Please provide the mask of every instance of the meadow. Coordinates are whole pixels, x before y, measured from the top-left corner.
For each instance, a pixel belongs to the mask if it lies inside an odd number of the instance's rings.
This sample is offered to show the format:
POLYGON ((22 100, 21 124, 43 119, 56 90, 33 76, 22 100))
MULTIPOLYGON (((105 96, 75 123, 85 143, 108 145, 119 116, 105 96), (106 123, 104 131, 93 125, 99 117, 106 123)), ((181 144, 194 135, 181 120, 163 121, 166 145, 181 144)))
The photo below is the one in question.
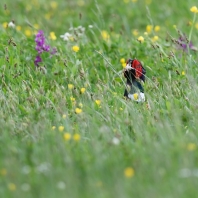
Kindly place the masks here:
POLYGON ((27 1, 23 0, 3 0, 0 4, 0 109, 0 197, 5 198, 32 198, 36 197, 59 198, 65 197, 76 198, 107 198, 111 197, 124 198, 132 197, 141 198, 170 198, 177 197, 181 198, 198 197, 198 141, 197 137, 198 121, 198 85, 197 68, 198 56, 197 50, 198 42, 198 5, 196 0, 181 1, 133 0, 113 0, 109 1, 99 0, 54 1, 40 0, 27 1), (124 98, 125 79, 122 72, 127 58, 136 58, 140 60, 146 70, 146 82, 144 86, 146 99, 145 103, 137 103, 124 98), (38 42, 38 38, 42 38, 42 42, 38 42))

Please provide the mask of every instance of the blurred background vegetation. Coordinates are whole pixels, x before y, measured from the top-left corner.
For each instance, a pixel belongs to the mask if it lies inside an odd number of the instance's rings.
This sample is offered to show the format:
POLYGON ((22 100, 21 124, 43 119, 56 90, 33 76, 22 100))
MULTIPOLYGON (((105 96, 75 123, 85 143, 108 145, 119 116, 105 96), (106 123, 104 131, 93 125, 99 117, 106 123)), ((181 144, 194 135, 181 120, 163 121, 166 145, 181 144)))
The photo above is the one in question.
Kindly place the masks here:
POLYGON ((29 1, 21 0, 2 0, 0 12, 0 74, 1 78, 0 91, 0 197, 106 197, 177 197, 184 198, 197 196, 198 155, 197 150, 197 121, 198 117, 197 108, 198 87, 197 68, 197 50, 198 23, 190 8, 198 2, 194 0, 183 1, 133 0, 97 0, 58 1, 36 0, 29 1), (147 71, 147 80, 145 86, 146 102, 141 105, 124 100, 123 95, 124 88, 122 70, 125 65, 125 60, 130 57, 137 57, 143 64, 147 71), (37 53, 34 40, 38 30, 43 30, 48 44, 57 48, 57 54, 50 59, 47 53, 43 54, 42 71, 35 67, 34 62, 37 53), (187 40, 191 40, 195 49, 185 49, 175 45, 181 35, 187 40), (74 36, 66 42, 60 37, 68 32, 74 36), (8 27, 11 21, 15 24, 15 28, 8 27))

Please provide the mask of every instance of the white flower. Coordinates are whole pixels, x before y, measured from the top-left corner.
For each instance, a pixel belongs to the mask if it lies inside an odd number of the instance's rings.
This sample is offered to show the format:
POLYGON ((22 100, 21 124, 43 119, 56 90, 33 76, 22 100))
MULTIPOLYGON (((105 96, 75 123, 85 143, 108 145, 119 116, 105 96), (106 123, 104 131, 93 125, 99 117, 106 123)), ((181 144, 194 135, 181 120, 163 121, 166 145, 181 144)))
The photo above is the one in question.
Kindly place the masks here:
POLYGON ((15 25, 12 21, 8 23, 8 27, 13 28, 15 28, 15 25))
POLYGON ((31 187, 30 186, 28 183, 24 183, 21 185, 21 189, 26 192, 30 190, 31 187))
POLYGON ((120 141, 117 137, 115 137, 112 139, 112 143, 115 145, 119 145, 120 141))
POLYGON ((85 30, 85 28, 81 26, 78 26, 77 29, 81 30, 83 33, 85 30))
POLYGON ((92 25, 87 26, 91 29, 92 27, 93 29, 93 25, 92 25))
POLYGON ((31 168, 27 165, 26 164, 23 168, 22 166, 22 173, 27 175, 28 174, 31 172, 31 168))
POLYGON ((57 188, 59 188, 61 190, 65 189, 66 186, 64 182, 63 181, 59 181, 57 184, 57 188))
POLYGON ((182 168, 184 169, 180 169, 179 172, 179 177, 183 178, 194 177, 198 177, 198 169, 194 169, 182 168))
POLYGON ((132 100, 138 102, 144 102, 145 101, 145 97, 144 93, 140 92, 141 93, 129 94, 128 97, 132 100))
POLYGON ((191 176, 191 170, 187 168, 182 168, 184 169, 179 170, 179 177, 186 178, 191 176))
POLYGON ((61 39, 62 37, 64 41, 68 41, 70 37, 71 37, 73 36, 69 33, 67 31, 64 35, 60 35, 61 39))
POLYGON ((49 171, 51 166, 49 163, 45 162, 37 166, 36 170, 41 173, 45 173, 49 171))
POLYGON ((78 36, 81 37, 84 35, 82 33, 78 33, 78 36))

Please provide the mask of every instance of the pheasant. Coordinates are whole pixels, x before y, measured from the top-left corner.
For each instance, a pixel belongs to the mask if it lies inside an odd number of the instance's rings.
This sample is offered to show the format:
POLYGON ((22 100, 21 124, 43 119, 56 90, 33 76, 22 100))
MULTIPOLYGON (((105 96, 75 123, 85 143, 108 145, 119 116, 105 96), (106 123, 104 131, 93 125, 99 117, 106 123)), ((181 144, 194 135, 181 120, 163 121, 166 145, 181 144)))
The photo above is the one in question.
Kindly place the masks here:
POLYGON ((126 87, 128 88, 125 88, 124 95, 125 97, 138 102, 144 102, 145 100, 145 98, 143 84, 145 81, 145 77, 146 71, 142 65, 139 60, 135 59, 128 59, 126 63, 126 67, 124 69, 124 76, 126 79, 126 87))

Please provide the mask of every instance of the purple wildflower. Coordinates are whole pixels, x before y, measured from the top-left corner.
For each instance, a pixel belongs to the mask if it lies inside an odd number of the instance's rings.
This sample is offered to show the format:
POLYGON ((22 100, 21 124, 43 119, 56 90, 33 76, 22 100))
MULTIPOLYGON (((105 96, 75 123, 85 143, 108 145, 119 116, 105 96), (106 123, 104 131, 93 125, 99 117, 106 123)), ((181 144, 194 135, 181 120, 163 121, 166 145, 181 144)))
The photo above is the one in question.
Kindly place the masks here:
POLYGON ((34 61, 34 63, 37 67, 38 66, 40 65, 37 63, 42 62, 41 56, 40 56, 43 52, 50 52, 51 55, 50 56, 50 57, 56 53, 57 51, 56 47, 55 49, 54 47, 51 52, 50 51, 50 46, 46 44, 45 39, 44 32, 41 30, 39 30, 35 38, 36 47, 35 48, 38 53, 34 61))
POLYGON ((55 46, 53 49, 52 47, 51 55, 53 55, 57 53, 57 48, 55 46))
POLYGON ((40 62, 42 62, 42 60, 40 56, 41 55, 37 55, 35 59, 34 63, 36 66, 40 66, 37 64, 40 62))
POLYGON ((53 47, 51 53, 52 55, 56 54, 57 50, 55 46, 54 49, 53 47))
POLYGON ((57 48, 55 47, 51 49, 53 50, 49 53, 51 54, 50 57, 51 58, 53 58, 51 57, 57 53, 57 48))
POLYGON ((50 46, 49 45, 45 45, 44 43, 43 48, 43 50, 47 52, 51 51, 50 50, 50 46))
POLYGON ((50 46, 48 45, 46 45, 45 41, 45 37, 43 31, 41 30, 39 30, 37 34, 35 39, 36 45, 35 49, 39 52, 37 53, 40 54, 44 52, 44 51, 49 52, 50 50, 50 46))
POLYGON ((184 35, 185 36, 181 35, 180 36, 176 43, 178 44, 178 48, 181 49, 186 52, 188 51, 188 48, 193 50, 194 48, 194 47, 191 41, 188 41, 187 37, 184 35))

